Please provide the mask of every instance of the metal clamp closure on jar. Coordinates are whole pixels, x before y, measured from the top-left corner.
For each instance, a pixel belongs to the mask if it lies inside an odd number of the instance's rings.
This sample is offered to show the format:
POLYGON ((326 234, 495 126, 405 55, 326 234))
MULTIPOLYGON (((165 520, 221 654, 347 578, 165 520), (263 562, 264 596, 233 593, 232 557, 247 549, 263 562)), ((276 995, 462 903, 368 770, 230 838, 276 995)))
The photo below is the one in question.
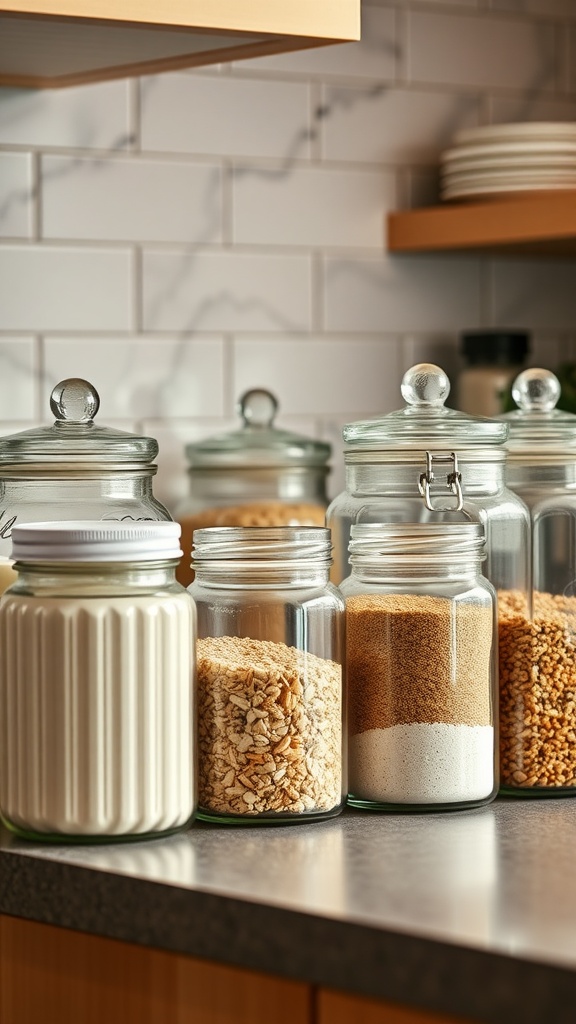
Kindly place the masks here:
POLYGON ((456 453, 442 454, 426 451, 426 471, 420 475, 418 485, 419 492, 425 500, 426 508, 431 511, 461 511, 463 507, 462 476, 458 469, 458 462, 456 453), (431 492, 431 486, 435 479, 433 467, 434 462, 438 463, 447 464, 452 467, 447 474, 446 479, 447 490, 456 497, 456 504, 446 506, 433 504, 431 492))

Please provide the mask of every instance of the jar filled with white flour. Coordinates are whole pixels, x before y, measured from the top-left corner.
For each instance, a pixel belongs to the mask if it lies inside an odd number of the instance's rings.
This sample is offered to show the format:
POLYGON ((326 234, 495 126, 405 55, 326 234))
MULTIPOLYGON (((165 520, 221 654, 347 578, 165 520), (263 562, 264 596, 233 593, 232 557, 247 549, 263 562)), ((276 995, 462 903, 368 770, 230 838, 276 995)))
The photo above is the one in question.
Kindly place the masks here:
POLYGON ((371 809, 432 810, 478 806, 494 799, 498 786, 495 720, 497 706, 495 629, 495 591, 480 571, 485 554, 482 526, 468 522, 426 522, 411 524, 356 524, 351 527, 350 553, 351 575, 340 586, 346 601, 347 673, 349 692, 349 802, 355 807, 371 809))
POLYGON ((13 556, 19 577, 0 601, 0 814, 10 829, 29 838, 92 840, 131 838, 169 833, 187 825, 195 811, 194 712, 195 604, 174 576, 181 554, 177 523, 62 522, 16 525, 12 532, 13 556))

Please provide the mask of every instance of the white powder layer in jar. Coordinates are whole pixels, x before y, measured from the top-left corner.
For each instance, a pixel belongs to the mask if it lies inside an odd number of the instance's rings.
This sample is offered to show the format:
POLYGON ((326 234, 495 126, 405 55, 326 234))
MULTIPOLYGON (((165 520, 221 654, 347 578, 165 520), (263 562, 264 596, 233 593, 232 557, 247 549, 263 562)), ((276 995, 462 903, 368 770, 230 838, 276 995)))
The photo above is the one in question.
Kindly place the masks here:
POLYGON ((481 800, 490 796, 494 787, 494 729, 490 726, 455 725, 438 722, 402 724, 382 729, 371 729, 349 738, 349 766, 350 792, 357 799, 385 803, 409 803, 413 804, 452 803, 481 800))
POLYGON ((46 598, 5 595, 0 608, 0 807, 5 818, 24 831, 92 836, 157 833, 183 826, 193 813, 193 713, 194 604, 185 592, 163 596, 46 598))

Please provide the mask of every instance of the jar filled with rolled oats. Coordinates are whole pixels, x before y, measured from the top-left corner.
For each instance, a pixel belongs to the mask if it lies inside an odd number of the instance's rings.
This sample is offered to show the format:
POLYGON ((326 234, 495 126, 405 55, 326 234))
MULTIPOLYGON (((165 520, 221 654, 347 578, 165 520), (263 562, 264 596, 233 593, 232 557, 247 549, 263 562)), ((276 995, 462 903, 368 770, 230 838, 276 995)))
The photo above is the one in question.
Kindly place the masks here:
POLYGON ((343 809, 347 788, 345 747, 344 646, 344 603, 338 590, 328 581, 331 559, 330 531, 324 527, 214 527, 195 530, 193 553, 194 582, 188 588, 197 606, 198 626, 197 659, 199 756, 199 816, 205 820, 221 822, 300 822, 334 817, 343 809))
POLYGON ((175 517, 181 524, 184 556, 177 574, 180 582, 186 586, 194 579, 191 564, 192 533, 197 529, 221 526, 324 526, 327 502, 326 484, 332 447, 327 443, 279 428, 274 423, 278 408, 276 396, 264 389, 256 388, 245 392, 237 403, 243 425, 238 429, 186 445, 186 454, 189 464, 190 493, 175 510, 175 517))

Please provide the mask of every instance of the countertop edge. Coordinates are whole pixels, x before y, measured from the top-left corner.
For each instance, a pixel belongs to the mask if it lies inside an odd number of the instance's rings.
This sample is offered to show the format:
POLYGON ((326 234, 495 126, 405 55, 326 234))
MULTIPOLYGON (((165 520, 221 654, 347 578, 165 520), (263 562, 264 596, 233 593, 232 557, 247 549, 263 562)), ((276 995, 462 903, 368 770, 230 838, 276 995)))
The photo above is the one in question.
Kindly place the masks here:
POLYGON ((14 851, 0 851, 0 913, 123 941, 162 949, 423 1009, 495 1024, 507 1024, 520 1016, 524 1024, 539 1024, 544 1019, 570 1024, 572 1008, 576 1002, 576 972, 559 967, 371 926, 244 899, 176 886, 82 866, 41 859, 14 851))

